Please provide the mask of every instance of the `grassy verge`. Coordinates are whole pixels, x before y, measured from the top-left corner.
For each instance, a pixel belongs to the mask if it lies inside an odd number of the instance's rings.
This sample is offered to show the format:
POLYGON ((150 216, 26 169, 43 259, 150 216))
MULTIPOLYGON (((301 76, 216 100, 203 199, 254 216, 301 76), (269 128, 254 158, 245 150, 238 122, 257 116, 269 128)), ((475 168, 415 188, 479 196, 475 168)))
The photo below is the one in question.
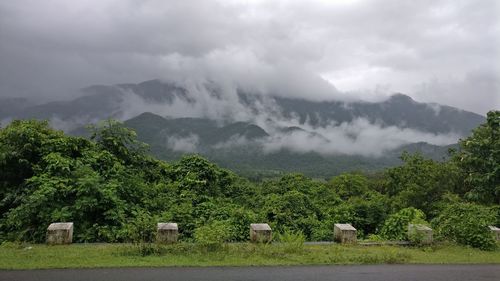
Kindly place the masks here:
POLYGON ((0 269, 76 268, 115 267, 136 267, 145 266, 149 267, 170 266, 235 266, 308 265, 343 264, 419 263, 430 264, 455 263, 500 263, 500 250, 489 252, 453 245, 438 245, 430 247, 420 248, 393 246, 375 246, 371 247, 361 246, 319 245, 306 245, 299 248, 276 244, 268 245, 238 244, 228 244, 215 251, 207 251, 193 245, 180 243, 176 245, 159 247, 154 246, 154 253, 146 256, 141 256, 135 246, 127 244, 75 244, 68 246, 22 245, 11 244, 0 246, 0 269))

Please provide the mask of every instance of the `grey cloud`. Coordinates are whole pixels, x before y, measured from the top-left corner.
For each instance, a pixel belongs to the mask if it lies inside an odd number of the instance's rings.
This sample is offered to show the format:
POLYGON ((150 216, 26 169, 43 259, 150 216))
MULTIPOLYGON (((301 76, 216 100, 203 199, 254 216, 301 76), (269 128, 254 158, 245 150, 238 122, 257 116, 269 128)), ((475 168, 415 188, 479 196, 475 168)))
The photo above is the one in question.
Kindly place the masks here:
POLYGON ((430 81, 417 86, 416 94, 420 100, 425 101, 435 100, 441 102, 446 101, 448 105, 459 107, 466 103, 470 109, 477 112, 500 109, 500 77, 484 71, 476 71, 467 73, 463 79, 453 79, 441 80, 436 78, 430 81))
POLYGON ((394 126, 388 127, 383 127, 361 118, 349 123, 335 124, 321 128, 314 128, 314 135, 306 131, 297 131, 287 134, 278 134, 263 143, 265 151, 271 152, 285 148, 299 152, 309 152, 313 151, 328 155, 335 154, 361 155, 365 156, 380 157, 386 152, 394 149, 402 145, 412 143, 417 140, 436 145, 444 145, 455 143, 459 136, 454 134, 439 135, 421 132, 413 129, 402 129, 394 126))
POLYGON ((359 118, 350 123, 334 124, 319 128, 317 127, 313 128, 307 125, 299 124, 297 120, 289 120, 285 125, 292 126, 300 125, 305 130, 297 130, 285 133, 278 128, 275 124, 261 124, 270 134, 270 136, 255 142, 242 137, 235 137, 213 146, 218 149, 232 148, 250 145, 258 145, 264 153, 271 153, 285 149, 300 153, 315 152, 324 155, 358 155, 370 157, 381 157, 387 152, 397 148, 403 145, 421 141, 436 145, 448 145, 456 142, 459 136, 453 133, 437 135, 407 128, 403 129, 394 126, 386 127, 371 123, 365 119, 359 118))
POLYGON ((0 96, 37 96, 41 98, 58 98, 74 94, 74 90, 92 84, 109 84, 141 81, 154 78, 171 79, 178 81, 216 81, 230 88, 236 86, 289 96, 298 96, 316 100, 329 99, 380 99, 394 91, 407 93, 417 99, 449 104, 484 114, 488 109, 500 107, 500 102, 497 98, 500 73, 498 66, 500 26, 498 4, 495 0, 473 1, 460 0, 420 1, 398 0, 370 1, 167 1, 83 1, 41 1, 19 0, 0 2, 0 96), (445 93, 454 86, 436 86, 434 81, 466 81, 474 71, 491 86, 465 87, 453 95, 445 93), (473 95, 477 98, 472 104, 468 97, 473 95))

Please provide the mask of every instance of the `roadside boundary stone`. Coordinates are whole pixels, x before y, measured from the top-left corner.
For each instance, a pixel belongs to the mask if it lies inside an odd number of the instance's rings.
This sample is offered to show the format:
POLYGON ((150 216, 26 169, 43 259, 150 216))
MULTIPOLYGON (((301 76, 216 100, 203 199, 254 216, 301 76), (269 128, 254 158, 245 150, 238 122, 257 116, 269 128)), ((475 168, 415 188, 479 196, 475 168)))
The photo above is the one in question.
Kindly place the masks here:
POLYGON ((357 243, 357 230, 350 224, 334 224, 334 241, 344 244, 353 244, 357 243))
POLYGON ((409 224, 408 227, 408 237, 417 236, 420 243, 428 245, 428 244, 432 244, 433 240, 433 230, 429 227, 425 225, 417 224, 409 224))
POLYGON ((57 223, 51 223, 47 229, 46 238, 46 242, 50 245, 71 244, 73 237, 73 222, 59 222, 57 223))
POLYGON ((178 227, 177 223, 158 223, 157 226, 157 230, 156 241, 159 243, 163 243, 167 244, 172 243, 176 243, 178 239, 178 227))
POLYGON ((254 224, 250 224, 250 238, 251 242, 264 242, 266 243, 271 242, 272 238, 272 230, 270 226, 266 223, 258 223, 254 224))

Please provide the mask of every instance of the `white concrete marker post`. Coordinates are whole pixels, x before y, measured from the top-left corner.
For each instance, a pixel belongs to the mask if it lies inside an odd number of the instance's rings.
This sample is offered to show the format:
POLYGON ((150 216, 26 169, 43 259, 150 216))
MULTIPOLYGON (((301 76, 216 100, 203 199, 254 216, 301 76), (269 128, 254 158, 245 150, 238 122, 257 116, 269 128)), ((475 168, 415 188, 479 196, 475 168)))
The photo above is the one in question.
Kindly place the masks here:
POLYGON ((178 239, 178 227, 177 223, 158 223, 157 226, 157 230, 156 241, 159 243, 164 243, 168 244, 172 243, 176 243, 178 239))
POLYGON ((433 230, 429 227, 424 225, 418 224, 409 224, 408 227, 408 237, 412 238, 417 239, 420 244, 426 244, 424 245, 432 244, 433 240, 433 230))
POLYGON ((267 243, 271 242, 272 238, 272 230, 270 226, 268 224, 264 223, 260 223, 258 224, 251 224, 250 227, 250 238, 251 242, 262 242, 267 243))
POLYGON ((495 237, 496 241, 500 241, 500 228, 499 228, 495 226, 489 226, 489 228, 495 237))
POLYGON ((66 244, 70 244, 72 243, 73 233, 73 223, 71 222, 67 222, 63 223, 54 223, 50 224, 47 230, 46 238, 47 240, 47 244, 52 245, 66 244))
POLYGON ((344 244, 353 244, 357 243, 357 230, 350 224, 334 224, 334 241, 344 244))

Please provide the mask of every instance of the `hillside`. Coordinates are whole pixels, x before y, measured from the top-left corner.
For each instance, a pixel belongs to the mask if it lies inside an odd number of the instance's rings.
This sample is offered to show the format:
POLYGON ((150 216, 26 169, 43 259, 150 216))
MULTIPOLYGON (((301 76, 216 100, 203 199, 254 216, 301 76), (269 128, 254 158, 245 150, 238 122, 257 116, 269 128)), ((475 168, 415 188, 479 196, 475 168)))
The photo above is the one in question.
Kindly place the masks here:
MULTIPOLYGON (((437 160, 444 160, 447 156, 448 149, 455 146, 437 146, 421 142, 401 146, 385 153, 379 157, 371 157, 359 155, 349 155, 345 154, 327 155, 312 151, 305 153, 299 153, 286 149, 270 152, 264 151, 264 146, 270 136, 265 130, 254 124, 239 122, 219 126, 214 120, 195 118, 173 118, 169 119, 150 113, 145 113, 126 121, 125 125, 133 129, 137 132, 139 140, 149 144, 154 155, 166 160, 176 160, 186 153, 198 153, 224 167, 229 168, 249 177, 256 178, 274 176, 287 172, 301 172, 314 177, 327 178, 345 171, 376 171, 391 166, 399 165, 401 162, 399 158, 403 150, 411 153, 418 152, 429 158, 437 160), (237 139, 241 141, 229 144, 226 142, 237 139)), ((284 127, 281 132, 306 131, 298 127, 284 127)))
POLYGON ((294 171, 303 172, 314 177, 326 177, 350 170, 363 170, 372 171, 399 164, 399 157, 402 151, 420 152, 436 160, 446 157, 448 146, 469 135, 471 130, 484 121, 484 116, 443 105, 420 103, 403 94, 396 94, 381 102, 349 101, 316 101, 248 91, 238 89, 234 92, 228 91, 213 83, 200 84, 195 87, 157 80, 150 80, 137 84, 97 85, 84 88, 80 97, 71 100, 34 104, 24 99, 3 99, 0 108, 0 120, 23 118, 48 119, 55 127, 77 135, 85 135, 84 125, 108 118, 126 121, 126 125, 136 130, 141 140, 151 145, 152 153, 163 159, 174 160, 186 153, 200 153, 219 164, 249 176, 294 171))

